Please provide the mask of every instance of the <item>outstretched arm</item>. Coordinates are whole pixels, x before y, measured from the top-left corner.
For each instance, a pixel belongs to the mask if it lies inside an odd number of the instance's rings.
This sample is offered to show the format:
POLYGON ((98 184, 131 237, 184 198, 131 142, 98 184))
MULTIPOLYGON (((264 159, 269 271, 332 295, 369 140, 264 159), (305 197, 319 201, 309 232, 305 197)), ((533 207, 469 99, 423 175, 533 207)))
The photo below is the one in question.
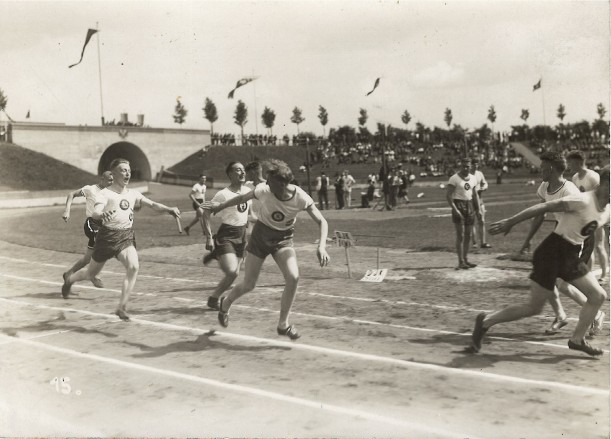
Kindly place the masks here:
POLYGON ((63 213, 62 217, 66 223, 70 218, 70 215, 71 207, 73 200, 75 197, 84 196, 82 189, 79 189, 69 193, 67 197, 64 213, 63 213))
POLYGON ((509 218, 501 220, 491 225, 489 232, 493 235, 503 233, 506 235, 511 229, 515 225, 527 219, 543 215, 547 212, 563 212, 568 210, 568 207, 563 198, 539 204, 530 207, 509 218))
POLYGON ((161 203, 155 202, 143 196, 141 200, 141 205, 149 207, 158 212, 167 213, 171 215, 176 218, 180 218, 180 210, 176 207, 169 207, 161 203))
POLYGON ((212 213, 216 213, 229 207, 244 203, 254 198, 254 191, 249 191, 249 192, 227 200, 222 203, 211 202, 205 202, 201 204, 202 208, 206 210, 210 210, 212 213))
POLYGON ((328 224, 326 220, 322 215, 318 208, 313 204, 306 209, 311 218, 319 225, 320 235, 319 244, 317 250, 317 256, 321 267, 328 265, 330 261, 330 258, 326 250, 326 242, 328 234, 328 224))

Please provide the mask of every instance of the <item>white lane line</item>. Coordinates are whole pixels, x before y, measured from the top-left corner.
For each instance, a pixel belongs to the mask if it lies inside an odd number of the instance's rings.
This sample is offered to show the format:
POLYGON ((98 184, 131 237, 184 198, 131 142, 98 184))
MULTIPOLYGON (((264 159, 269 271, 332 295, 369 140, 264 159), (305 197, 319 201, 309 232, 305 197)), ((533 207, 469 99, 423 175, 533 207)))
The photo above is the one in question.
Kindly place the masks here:
MULTIPOLYGON (((236 384, 231 384, 216 380, 183 373, 144 365, 88 353, 83 353, 70 349, 54 346, 44 343, 17 338, 13 341, 32 347, 88 360, 106 363, 116 366, 123 367, 198 383, 222 389, 266 398, 328 412, 351 416, 385 424, 405 428, 412 432, 417 432, 421 434, 435 434, 449 438, 464 438, 473 436, 457 432, 380 415, 365 411, 292 396, 248 386, 236 384)), ((7 337, 1 333, 0 337, 7 337)))
MULTIPOLYGON (((61 330, 58 331, 48 332, 25 338, 20 337, 20 339, 32 340, 62 334, 76 331, 84 329, 88 329, 108 324, 108 322, 100 322, 102 323, 97 323, 90 325, 85 325, 77 328, 61 330)), ((13 339, 0 342, 0 346, 5 344, 9 344, 13 342, 13 339)), ((7 336, 7 337, 14 338, 16 337, 7 336)))
MULTIPOLYGON (((392 324, 356 319, 346 316, 327 316, 297 312, 292 311, 292 314, 317 319, 330 319, 372 325, 394 327, 394 328, 426 332, 438 333, 452 335, 469 336, 471 332, 461 333, 443 330, 415 327, 404 325, 392 324)), ((466 310, 474 312, 490 312, 493 310, 476 310, 460 307, 452 307, 439 305, 423 304, 414 302, 392 301, 382 299, 354 298, 354 300, 370 302, 378 302, 426 307, 437 307, 447 310, 466 310)), ((568 349, 568 346, 553 343, 514 339, 505 337, 492 336, 488 336, 489 339, 506 341, 536 345, 564 349, 568 349)), ((61 283, 45 281, 0 273, 0 276, 3 276, 24 281, 30 281, 54 285, 61 285, 61 283)), ((235 306, 240 308, 275 313, 279 312, 271 309, 236 304, 235 306)), ((282 289, 275 291, 271 288, 265 287, 258 289, 258 293, 274 294, 278 294, 282 289)), ((119 290, 115 290, 81 285, 81 288, 105 291, 120 292, 119 290)), ((342 296, 325 295, 320 293, 310 293, 308 294, 327 297, 342 298, 342 296)), ((197 300, 175 297, 171 299, 188 302, 197 300)), ((148 293, 135 292, 134 295, 158 296, 152 293, 148 293)), ((539 315, 534 317, 542 319, 547 317, 539 315)), ((602 349, 604 353, 608 353, 611 351, 602 349)), ((57 308, 63 310, 71 310, 68 308, 57 308)), ((568 320, 579 320, 574 318, 568 318, 568 320)), ((21 303, 16 300, 15 303, 21 303)), ((195 305, 198 307, 204 305, 195 305)))
MULTIPOLYGON (((131 318, 131 322, 147 326, 158 327, 180 332, 189 332, 198 335, 212 332, 216 335, 256 343, 263 343, 274 346, 280 346, 298 350, 311 351, 333 356, 339 356, 396 365, 406 368, 415 368, 445 374, 454 374, 479 379, 483 378, 494 381, 507 382, 554 388, 569 391, 597 395, 609 395, 609 390, 598 389, 551 381, 535 380, 471 370, 454 368, 432 364, 422 363, 371 354, 367 354, 300 343, 282 341, 226 332, 220 332, 215 329, 203 329, 137 318, 131 318)), ((0 302, 5 302, 45 309, 61 310, 65 312, 82 313, 89 315, 96 315, 106 318, 112 318, 112 316, 74 309, 31 304, 10 299, 0 298, 0 302)))

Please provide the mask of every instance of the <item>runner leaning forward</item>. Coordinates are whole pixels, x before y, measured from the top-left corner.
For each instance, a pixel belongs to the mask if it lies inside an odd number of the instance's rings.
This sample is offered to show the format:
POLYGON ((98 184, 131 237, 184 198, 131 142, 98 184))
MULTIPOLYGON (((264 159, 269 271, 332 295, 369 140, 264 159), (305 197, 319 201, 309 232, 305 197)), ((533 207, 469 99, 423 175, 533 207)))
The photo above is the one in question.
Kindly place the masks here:
POLYGON ((101 191, 95 203, 92 218, 102 223, 96 238, 91 261, 87 268, 65 277, 62 289, 62 295, 67 298, 73 283, 87 279, 92 280, 100 273, 107 260, 116 257, 125 267, 126 275, 122 285, 122 292, 118 307, 115 314, 123 320, 128 321, 129 317, 126 311, 127 302, 136 282, 139 266, 138 254, 136 250, 135 234, 132 228, 133 224, 133 214, 136 206, 145 205, 159 212, 165 212, 180 219, 180 211, 175 207, 171 208, 159 203, 154 202, 135 190, 127 188, 131 175, 130 162, 124 159, 118 158, 111 162, 110 167, 113 177, 113 185, 101 191))

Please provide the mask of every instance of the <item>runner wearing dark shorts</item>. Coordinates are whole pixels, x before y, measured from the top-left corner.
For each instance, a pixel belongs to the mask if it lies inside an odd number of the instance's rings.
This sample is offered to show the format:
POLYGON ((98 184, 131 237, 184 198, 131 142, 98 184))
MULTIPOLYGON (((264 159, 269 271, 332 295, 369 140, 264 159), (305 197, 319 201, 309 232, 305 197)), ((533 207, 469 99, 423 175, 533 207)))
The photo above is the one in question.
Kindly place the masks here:
MULTIPOLYGON (((246 230, 251 202, 247 201, 217 213, 221 220, 221 224, 216 234, 212 237, 210 223, 210 210, 204 210, 203 218, 204 233, 206 237, 206 249, 211 251, 204 258, 204 265, 208 265, 213 259, 218 260, 220 267, 224 274, 207 301, 208 307, 218 310, 219 298, 232 284, 239 274, 246 241, 246 230)), ((243 165, 238 162, 231 162, 226 168, 226 174, 231 182, 229 186, 219 191, 211 201, 219 204, 248 193, 252 191, 248 187, 244 186, 246 173, 243 165)))
POLYGON ((535 252, 533 270, 530 276, 530 297, 525 303, 512 305, 494 313, 480 313, 476 319, 470 349, 474 352, 481 350, 483 338, 489 328, 499 323, 514 321, 522 318, 539 314, 542 310, 545 303, 553 294, 554 285, 558 277, 569 282, 584 294, 587 300, 582 307, 576 327, 568 343, 569 349, 582 351, 592 356, 599 356, 603 354, 602 350, 592 346, 585 341, 585 336, 606 298, 606 291, 601 287, 596 278, 579 257, 585 240, 599 227, 609 221, 609 171, 603 171, 600 184, 595 190, 565 197, 533 206, 511 217, 493 224, 490 229, 491 234, 509 233, 514 225, 547 212, 563 212, 553 233, 541 243, 535 252))

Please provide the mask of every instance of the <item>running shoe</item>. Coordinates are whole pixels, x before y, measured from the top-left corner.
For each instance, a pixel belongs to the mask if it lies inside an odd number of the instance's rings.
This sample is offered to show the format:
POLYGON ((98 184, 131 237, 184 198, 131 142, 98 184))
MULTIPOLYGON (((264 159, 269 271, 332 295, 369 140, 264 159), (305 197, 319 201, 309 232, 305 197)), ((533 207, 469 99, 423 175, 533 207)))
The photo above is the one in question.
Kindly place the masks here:
POLYGON ((466 261, 465 260, 465 265, 469 268, 473 268, 477 267, 477 264, 474 264, 470 262, 466 261))
POLYGON ((466 263, 461 263, 454 269, 457 270, 466 270, 470 268, 466 263))
POLYGON ((555 318, 550 327, 545 332, 545 334, 549 335, 553 335, 557 333, 561 329, 568 324, 568 319, 566 316, 564 319, 560 320, 557 318, 555 318))
POLYGON ((481 245, 481 248, 485 249, 489 249, 493 247, 490 244, 486 243, 485 243, 481 245))
POLYGON ((72 284, 68 282, 69 276, 70 276, 70 272, 65 272, 64 274, 63 272, 63 277, 64 283, 63 283, 61 292, 64 299, 68 299, 69 296, 71 292, 71 286, 72 284))
POLYGON ((286 329, 277 328, 277 333, 280 335, 284 335, 288 336, 291 340, 296 340, 300 338, 301 336, 294 326, 293 325, 289 325, 286 329))
POLYGON ((211 309, 219 311, 219 299, 214 297, 209 297, 207 301, 207 306, 211 309))
POLYGON ((472 335, 472 342, 471 349, 476 353, 481 350, 482 341, 484 336, 489 329, 483 327, 483 321, 486 317, 486 313, 479 313, 475 320, 475 326, 472 335))
POLYGON ((227 309, 227 311, 223 311, 223 303, 226 297, 222 297, 219 302, 219 306, 218 319, 220 325, 226 328, 228 327, 229 317, 229 313, 227 309))
POLYGON ((104 288, 104 284, 103 281, 99 278, 98 277, 94 277, 92 281, 92 284, 97 288, 104 288))
POLYGON ((115 311, 115 315, 117 315, 121 320, 126 321, 130 321, 130 317, 129 316, 124 310, 118 309, 115 311))
POLYGON ((574 342, 569 339, 568 344, 569 349, 582 351, 592 356, 599 356, 603 354, 603 351, 600 349, 592 346, 583 339, 580 344, 574 342))
POLYGON ((602 331, 604 324, 605 313, 601 311, 599 311, 589 330, 588 335, 592 337, 598 334, 602 331))

